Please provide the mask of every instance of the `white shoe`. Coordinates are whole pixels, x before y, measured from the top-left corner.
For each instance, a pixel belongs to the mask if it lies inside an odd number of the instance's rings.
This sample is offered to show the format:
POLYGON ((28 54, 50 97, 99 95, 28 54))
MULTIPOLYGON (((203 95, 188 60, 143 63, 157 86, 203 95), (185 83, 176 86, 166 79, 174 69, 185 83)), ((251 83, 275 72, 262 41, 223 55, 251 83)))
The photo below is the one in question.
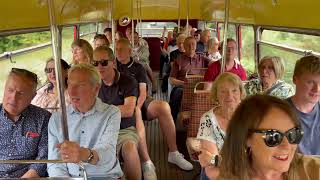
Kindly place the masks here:
POLYGON ((188 171, 193 169, 193 165, 191 163, 184 159, 184 158, 183 154, 182 154, 177 151, 173 152, 169 152, 168 157, 168 162, 175 164, 179 167, 184 170, 187 170, 188 171))
POLYGON ((157 180, 157 176, 155 171, 155 167, 153 163, 151 162, 153 161, 148 161, 144 163, 143 162, 142 167, 144 180, 157 180))

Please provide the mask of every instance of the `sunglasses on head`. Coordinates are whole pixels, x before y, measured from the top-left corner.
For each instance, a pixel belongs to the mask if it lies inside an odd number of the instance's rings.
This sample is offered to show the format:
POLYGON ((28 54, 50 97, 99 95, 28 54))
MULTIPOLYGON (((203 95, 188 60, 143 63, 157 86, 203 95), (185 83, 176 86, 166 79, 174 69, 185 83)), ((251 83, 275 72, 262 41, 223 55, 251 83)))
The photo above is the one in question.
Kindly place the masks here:
POLYGON ((45 70, 45 73, 51 73, 55 71, 55 68, 45 68, 44 72, 45 70))
POLYGON ((103 60, 97 61, 93 60, 91 63, 92 65, 97 67, 100 63, 101 66, 107 66, 108 65, 108 61, 112 61, 110 60, 105 60, 101 59, 103 60))
POLYGON ((254 133, 258 133, 265 134, 261 137, 263 137, 265 144, 269 147, 274 147, 279 145, 282 143, 284 136, 285 136, 290 144, 299 144, 303 136, 303 130, 300 128, 302 127, 295 127, 283 133, 279 131, 274 129, 264 130, 253 130, 250 132, 254 133))

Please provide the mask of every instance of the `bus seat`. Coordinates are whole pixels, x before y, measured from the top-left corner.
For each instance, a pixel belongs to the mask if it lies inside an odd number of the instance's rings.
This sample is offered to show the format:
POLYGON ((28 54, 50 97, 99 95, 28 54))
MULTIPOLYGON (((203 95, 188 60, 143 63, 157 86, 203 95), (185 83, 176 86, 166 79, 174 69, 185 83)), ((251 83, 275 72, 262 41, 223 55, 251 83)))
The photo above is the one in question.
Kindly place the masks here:
POLYGON ((187 129, 187 139, 186 144, 189 155, 192 160, 196 161, 198 160, 198 156, 200 152, 200 141, 196 138, 199 127, 200 119, 203 114, 217 105, 211 100, 210 95, 210 91, 208 90, 203 90, 203 89, 205 82, 199 82, 194 86, 193 99, 190 111, 191 111, 191 115, 187 129))

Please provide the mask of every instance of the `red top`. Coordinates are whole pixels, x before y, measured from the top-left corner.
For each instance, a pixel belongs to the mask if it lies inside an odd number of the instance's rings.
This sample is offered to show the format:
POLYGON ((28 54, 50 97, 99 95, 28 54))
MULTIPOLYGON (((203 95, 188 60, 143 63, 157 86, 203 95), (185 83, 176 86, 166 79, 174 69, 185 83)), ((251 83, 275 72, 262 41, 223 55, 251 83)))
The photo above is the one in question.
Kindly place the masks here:
MULTIPOLYGON (((207 81, 214 81, 220 73, 221 66, 220 61, 220 60, 213 63, 209 66, 207 71, 204 76, 204 80, 207 81)), ((225 72, 230 72, 238 75, 242 81, 246 80, 247 78, 246 72, 244 68, 239 64, 235 61, 235 63, 231 70, 225 70, 225 72)))

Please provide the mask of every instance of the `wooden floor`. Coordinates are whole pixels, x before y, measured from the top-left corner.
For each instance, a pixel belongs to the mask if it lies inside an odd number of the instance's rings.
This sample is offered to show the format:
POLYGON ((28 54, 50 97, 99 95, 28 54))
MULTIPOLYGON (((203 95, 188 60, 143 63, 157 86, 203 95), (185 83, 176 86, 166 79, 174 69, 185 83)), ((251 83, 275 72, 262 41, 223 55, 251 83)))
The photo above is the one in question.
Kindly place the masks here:
MULTIPOLYGON (((149 122, 145 122, 146 129, 146 133, 148 148, 150 156, 156 167, 156 171, 158 180, 192 180, 199 179, 200 169, 199 163, 195 162, 192 162, 194 166, 194 170, 190 171, 186 171, 182 170, 175 165, 167 162, 168 154, 168 148, 165 142, 160 129, 159 126, 158 120, 154 120, 149 122)), ((190 161, 187 151, 185 143, 186 139, 186 132, 181 131, 177 131, 177 143, 179 151, 184 154, 185 158, 190 161)), ((157 93, 152 96, 158 100, 163 100, 167 101, 167 94, 161 92, 160 84, 162 80, 158 80, 158 88, 157 93)))

